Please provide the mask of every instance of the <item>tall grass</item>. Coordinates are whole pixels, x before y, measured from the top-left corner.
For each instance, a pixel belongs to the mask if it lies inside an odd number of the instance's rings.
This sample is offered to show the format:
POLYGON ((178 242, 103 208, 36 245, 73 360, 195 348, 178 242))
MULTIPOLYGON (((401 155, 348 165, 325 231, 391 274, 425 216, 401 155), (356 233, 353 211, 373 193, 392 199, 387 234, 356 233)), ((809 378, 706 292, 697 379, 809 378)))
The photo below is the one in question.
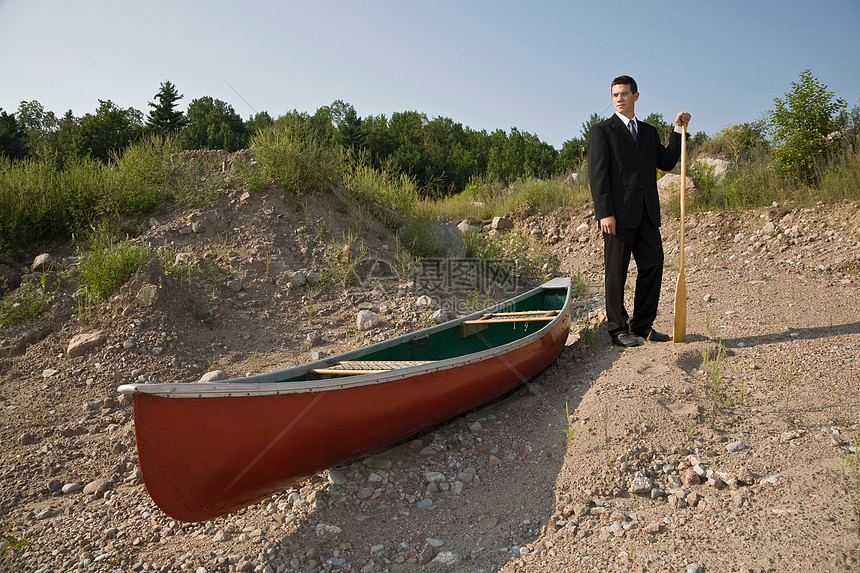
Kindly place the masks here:
POLYGON ((328 141, 320 141, 313 128, 299 119, 291 117, 282 117, 271 126, 260 131, 251 139, 250 148, 268 176, 293 193, 300 194, 310 190, 323 191, 334 181, 340 180, 344 174, 346 164, 341 146, 328 141))
POLYGON ((119 157, 114 157, 113 168, 108 170, 106 177, 110 182, 110 192, 101 210, 131 216, 144 215, 152 212, 166 200, 174 198, 177 194, 170 184, 173 169, 171 155, 179 151, 180 147, 174 138, 159 136, 153 136, 141 140, 131 146, 119 157))
POLYGON ((507 186, 498 181, 484 178, 473 179, 462 193, 430 203, 430 210, 449 219, 463 218, 469 216, 478 219, 484 219, 494 216, 509 213, 521 205, 528 204, 540 212, 547 213, 561 206, 576 206, 590 200, 590 193, 587 185, 579 183, 586 179, 584 172, 574 178, 570 176, 547 179, 540 179, 532 177, 518 180, 507 186))
POLYGON ((0 155, 0 251, 7 251, 22 247, 64 226, 66 219, 63 200, 60 191, 60 179, 58 173, 44 161, 25 160, 15 163, 0 155))
POLYGON ((817 178, 820 182, 819 191, 815 199, 830 202, 860 199, 860 142, 858 142, 858 150, 855 154, 846 148, 828 163, 816 165, 817 178))
POLYGON ((16 162, 0 157, 0 251, 11 251, 24 248, 35 241, 88 234, 106 218, 138 218, 154 211, 167 202, 175 202, 183 206, 195 206, 215 196, 212 188, 201 188, 200 176, 186 165, 174 163, 173 158, 180 148, 175 138, 154 136, 139 141, 128 147, 121 156, 114 156, 108 164, 88 158, 73 157, 68 159, 62 169, 57 170, 53 161, 28 159, 16 162))

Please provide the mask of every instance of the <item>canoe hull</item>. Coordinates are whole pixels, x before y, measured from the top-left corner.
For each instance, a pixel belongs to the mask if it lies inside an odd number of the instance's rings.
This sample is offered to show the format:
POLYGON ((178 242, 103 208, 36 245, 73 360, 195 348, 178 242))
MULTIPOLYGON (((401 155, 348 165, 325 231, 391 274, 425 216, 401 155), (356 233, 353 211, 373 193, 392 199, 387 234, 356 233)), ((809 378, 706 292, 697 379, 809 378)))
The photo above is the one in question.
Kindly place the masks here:
POLYGON ((326 387, 314 391, 242 395, 173 397, 139 391, 132 394, 138 455, 143 478, 150 496, 165 513, 178 520, 190 522, 204 521, 241 509, 314 474, 400 440, 500 396, 540 373, 558 356, 566 340, 570 323, 569 309, 567 303, 561 314, 527 343, 480 360, 469 360, 433 371, 376 382, 326 387))
POLYGON ((381 384, 314 393, 262 396, 176 399, 136 393, 133 401, 136 427, 146 423, 150 430, 136 438, 143 479, 152 498, 163 511, 178 521, 201 522, 243 508, 306 477, 406 437, 506 393, 542 371, 559 353, 567 337, 567 328, 550 333, 531 345, 487 361, 381 384))

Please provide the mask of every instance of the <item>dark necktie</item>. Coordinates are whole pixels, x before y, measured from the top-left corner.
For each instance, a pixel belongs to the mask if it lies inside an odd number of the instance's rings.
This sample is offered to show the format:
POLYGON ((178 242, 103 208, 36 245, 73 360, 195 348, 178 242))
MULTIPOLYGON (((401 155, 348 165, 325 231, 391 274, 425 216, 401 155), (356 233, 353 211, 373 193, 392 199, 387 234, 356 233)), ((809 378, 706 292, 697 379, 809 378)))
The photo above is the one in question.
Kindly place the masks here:
POLYGON ((638 142, 637 134, 636 121, 632 119, 628 122, 628 124, 629 130, 635 142, 638 142))

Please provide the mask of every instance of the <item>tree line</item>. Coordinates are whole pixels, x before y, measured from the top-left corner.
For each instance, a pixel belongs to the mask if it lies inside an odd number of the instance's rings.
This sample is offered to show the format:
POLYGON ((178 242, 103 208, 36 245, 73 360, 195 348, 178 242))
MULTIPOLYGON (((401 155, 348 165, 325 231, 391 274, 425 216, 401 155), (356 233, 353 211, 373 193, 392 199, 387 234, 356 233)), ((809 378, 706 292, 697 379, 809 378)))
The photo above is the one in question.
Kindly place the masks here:
MULTIPOLYGON (((559 151, 533 134, 516 128, 477 131, 446 117, 429 118, 418 110, 360 117, 350 104, 338 100, 310 114, 293 110, 276 119, 264 111, 243 120, 230 104, 207 96, 192 100, 184 113, 177 105, 183 97, 172 82, 164 81, 150 103, 147 115, 133 108, 122 108, 110 100, 100 100, 96 111, 76 118, 70 110, 58 117, 35 100, 21 102, 17 112, 10 114, 0 109, 0 154, 14 160, 28 158, 46 161, 60 169, 72 158, 88 157, 107 163, 140 138, 154 134, 176 136, 184 149, 219 149, 233 152, 247 147, 254 136, 277 122, 288 123, 319 144, 340 146, 353 157, 370 162, 374 167, 412 176, 426 196, 443 196, 462 191, 473 177, 486 177, 508 183, 523 177, 543 178, 579 170, 585 156, 588 128, 603 118, 594 113, 582 127, 581 134, 566 142, 559 151)), ((653 114, 647 118, 667 135, 669 126, 661 116, 653 114)))
MULTIPOLYGON (((100 100, 96 111, 77 118, 69 111, 59 117, 36 101, 22 101, 16 113, 10 114, 0 109, 0 154, 13 160, 36 159, 62 169, 69 159, 91 158, 107 163, 120 156, 131 143, 153 134, 174 136, 183 149, 218 149, 232 152, 246 148, 261 131, 286 125, 304 140, 312 140, 315 146, 337 146, 353 158, 390 173, 402 173, 412 177, 424 196, 441 197, 461 192, 475 178, 486 178, 508 184, 520 178, 547 178, 581 170, 585 158, 589 128, 605 118, 594 112, 583 125, 578 135, 565 142, 559 151, 536 135, 516 128, 477 131, 446 117, 429 118, 418 110, 360 117, 352 105, 338 100, 310 114, 293 110, 275 119, 265 110, 244 121, 230 104, 207 96, 192 100, 184 113, 177 106, 182 97, 174 84, 165 80, 152 100, 147 115, 133 108, 121 108, 109 100, 100 100)), ((691 137, 692 148, 714 149, 736 157, 738 148, 756 148, 771 155, 782 175, 806 182, 812 175, 814 162, 832 148, 832 132, 849 132, 847 139, 853 148, 860 130, 860 113, 857 106, 849 112, 845 101, 837 98, 806 69, 784 98, 774 98, 776 108, 762 119, 723 130, 712 139, 700 131, 691 137)), ((665 144, 674 126, 659 114, 651 114, 643 120, 655 126, 665 144)))

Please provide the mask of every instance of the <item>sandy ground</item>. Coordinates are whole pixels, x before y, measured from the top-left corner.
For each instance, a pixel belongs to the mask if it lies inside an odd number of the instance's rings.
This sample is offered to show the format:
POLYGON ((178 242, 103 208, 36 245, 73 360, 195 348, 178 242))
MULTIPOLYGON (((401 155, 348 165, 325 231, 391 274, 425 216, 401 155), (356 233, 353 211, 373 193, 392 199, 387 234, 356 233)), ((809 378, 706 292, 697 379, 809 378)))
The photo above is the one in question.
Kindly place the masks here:
MULTIPOLYGON (((285 287, 296 271, 320 271, 333 244, 339 250, 348 218, 319 199, 297 202, 272 188, 249 198, 238 189, 204 210, 158 215, 142 239, 170 255, 146 267, 94 313, 81 315, 71 279, 77 266, 59 244, 49 248, 58 266, 34 278, 50 302, 47 318, 22 326, 2 326, 0 369, 0 567, 16 572, 81 571, 471 571, 854 571, 860 568, 860 355, 860 218, 856 202, 791 210, 695 213, 688 217, 686 281, 688 308, 685 343, 652 343, 626 350, 611 346, 601 319, 601 243, 587 211, 513 217, 518 229, 532 237, 559 256, 562 273, 582 273, 592 287, 575 300, 569 343, 555 364, 517 391, 395 446, 324 473, 239 512, 201 524, 179 524, 160 512, 149 499, 137 468, 131 410, 115 389, 128 381, 191 381, 217 367, 235 375, 274 369, 416 329, 430 320, 414 286, 395 279, 315 290, 285 287), (73 335, 96 330, 104 331, 106 342, 77 359, 65 354, 73 335), (359 308, 375 308, 382 321, 374 331, 359 334, 352 328, 359 308), (153 298, 142 297, 146 285, 158 285, 153 298), (312 346, 308 333, 322 335, 312 346)), ((670 334, 678 255, 676 221, 663 227, 667 263, 657 329, 670 334)), ((397 251, 391 239, 369 232, 352 246, 395 265, 397 251)))

